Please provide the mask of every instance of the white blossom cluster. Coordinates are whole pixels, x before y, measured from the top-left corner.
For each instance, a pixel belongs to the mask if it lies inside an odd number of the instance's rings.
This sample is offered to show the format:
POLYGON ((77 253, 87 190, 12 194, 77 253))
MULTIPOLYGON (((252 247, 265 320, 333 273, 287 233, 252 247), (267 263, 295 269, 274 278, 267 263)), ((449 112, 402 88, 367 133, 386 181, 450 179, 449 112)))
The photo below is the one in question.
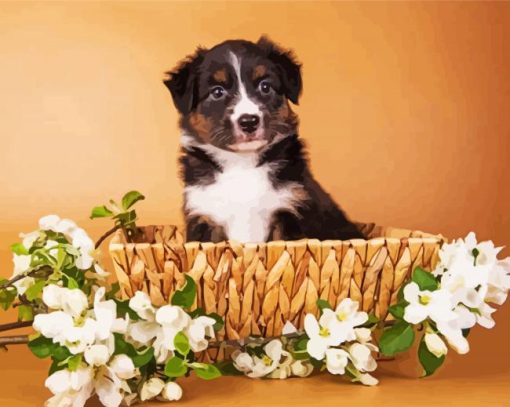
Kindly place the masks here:
POLYGON ((407 303, 403 319, 412 324, 418 324, 429 321, 426 325, 425 343, 430 352, 439 358, 448 352, 444 339, 457 353, 464 354, 469 351, 469 344, 466 338, 466 331, 477 324, 490 329, 495 325, 492 315, 495 309, 488 304, 500 305, 505 302, 510 288, 510 258, 498 261, 497 256, 502 248, 496 248, 492 241, 478 243, 475 234, 470 232, 465 239, 459 239, 449 244, 444 244, 439 253, 440 262, 433 272, 438 281, 438 288, 434 290, 421 290, 417 282, 411 282, 404 288, 404 298, 407 303))
MULTIPOLYGON (((322 310, 322 314, 318 321, 313 314, 307 314, 304 321, 306 348, 307 355, 316 361, 322 363, 331 374, 340 375, 348 374, 353 381, 358 381, 366 385, 374 385, 379 382, 368 373, 376 370, 377 364, 372 354, 378 350, 372 342, 371 330, 360 326, 368 321, 367 313, 358 310, 359 303, 348 298, 340 302, 335 310, 327 308, 322 310)), ((276 339, 265 345, 263 355, 251 355, 247 352, 235 352, 233 356, 235 367, 251 378, 266 377, 283 379, 292 376, 304 377, 310 375, 314 369, 310 358, 295 360, 291 352, 285 350, 280 340, 276 339)), ((297 330, 288 322, 284 330, 284 334, 294 334, 297 330)))
MULTIPOLYGON (((129 302, 137 305, 132 307, 140 317, 147 317, 149 312, 160 315, 152 323, 144 337, 140 334, 142 322, 132 322, 127 315, 124 319, 117 318, 116 303, 112 300, 104 300, 105 288, 98 288, 94 296, 93 306, 89 308, 87 298, 83 292, 78 289, 70 289, 52 285, 44 287, 43 300, 52 311, 47 314, 40 314, 35 317, 33 328, 45 337, 52 339, 54 343, 64 346, 74 355, 84 355, 78 368, 72 371, 68 369, 59 370, 47 378, 46 385, 54 395, 46 404, 51 407, 82 406, 93 394, 97 394, 102 404, 108 407, 118 407, 123 401, 128 404, 138 398, 143 401, 159 396, 166 400, 179 400, 183 392, 177 383, 170 381, 166 383, 160 378, 151 378, 144 382, 139 395, 133 392, 126 380, 133 379, 141 379, 140 372, 135 366, 131 357, 125 354, 115 354, 114 333, 122 334, 138 348, 142 346, 152 347, 156 336, 166 345, 158 348, 158 359, 163 362, 174 353, 173 339, 177 333, 186 330, 193 343, 203 343, 205 332, 196 328, 197 319, 193 320, 180 307, 167 305, 157 310, 150 305, 145 307, 146 303, 150 303, 146 294, 140 293, 129 302)), ((209 332, 213 338, 214 332, 209 332)))

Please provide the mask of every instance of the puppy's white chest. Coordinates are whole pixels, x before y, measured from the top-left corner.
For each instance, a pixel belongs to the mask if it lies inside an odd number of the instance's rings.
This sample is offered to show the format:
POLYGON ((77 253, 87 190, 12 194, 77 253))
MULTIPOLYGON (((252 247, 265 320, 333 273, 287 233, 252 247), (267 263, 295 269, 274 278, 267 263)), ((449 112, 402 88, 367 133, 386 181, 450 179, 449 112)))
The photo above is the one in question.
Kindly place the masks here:
POLYGON ((268 165, 257 167, 254 163, 247 161, 228 166, 222 172, 218 174, 214 183, 206 186, 190 186, 185 188, 186 200, 186 209, 192 214, 208 216, 214 222, 224 227, 226 233, 229 239, 245 242, 256 242, 265 241, 268 235, 272 215, 277 210, 284 208, 292 208, 293 202, 292 186, 275 189, 269 178, 269 169, 268 165))

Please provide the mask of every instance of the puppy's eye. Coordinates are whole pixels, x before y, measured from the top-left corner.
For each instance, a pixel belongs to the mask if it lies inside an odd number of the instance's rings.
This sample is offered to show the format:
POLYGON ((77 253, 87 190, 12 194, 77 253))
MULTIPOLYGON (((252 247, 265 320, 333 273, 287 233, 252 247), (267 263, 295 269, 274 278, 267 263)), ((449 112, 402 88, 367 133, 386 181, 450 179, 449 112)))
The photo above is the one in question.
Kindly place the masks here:
POLYGON ((213 99, 217 99, 216 100, 220 99, 226 94, 226 90, 222 87, 220 86, 216 86, 211 90, 210 94, 212 95, 213 99))
POLYGON ((259 89, 261 93, 266 95, 270 93, 272 89, 270 82, 266 80, 262 80, 259 85, 259 89))

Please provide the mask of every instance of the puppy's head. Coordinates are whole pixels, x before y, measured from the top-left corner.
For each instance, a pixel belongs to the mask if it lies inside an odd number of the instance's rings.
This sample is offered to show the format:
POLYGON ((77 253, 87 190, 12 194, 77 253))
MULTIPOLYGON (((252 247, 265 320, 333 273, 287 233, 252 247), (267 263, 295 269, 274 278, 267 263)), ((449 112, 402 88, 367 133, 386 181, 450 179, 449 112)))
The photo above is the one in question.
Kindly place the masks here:
POLYGON ((164 82, 170 91, 175 105, 181 116, 181 125, 186 135, 192 137, 197 144, 211 144, 222 149, 239 152, 256 151, 271 143, 276 138, 294 133, 297 126, 297 119, 290 107, 289 101, 297 105, 302 86, 300 68, 289 51, 283 50, 263 36, 257 43, 239 40, 227 41, 207 50, 199 48, 196 53, 185 60, 173 71, 168 72, 169 78, 164 82))

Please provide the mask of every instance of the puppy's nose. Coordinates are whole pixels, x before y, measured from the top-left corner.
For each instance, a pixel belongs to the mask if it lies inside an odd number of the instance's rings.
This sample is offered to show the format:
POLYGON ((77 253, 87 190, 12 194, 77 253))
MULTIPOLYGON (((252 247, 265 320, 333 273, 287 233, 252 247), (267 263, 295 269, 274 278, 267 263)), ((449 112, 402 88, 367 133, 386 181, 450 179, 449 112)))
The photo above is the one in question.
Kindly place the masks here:
POLYGON ((260 120, 259 116, 255 115, 247 114, 242 114, 238 120, 238 123, 242 130, 246 133, 252 133, 256 131, 259 125, 260 121, 260 120))

